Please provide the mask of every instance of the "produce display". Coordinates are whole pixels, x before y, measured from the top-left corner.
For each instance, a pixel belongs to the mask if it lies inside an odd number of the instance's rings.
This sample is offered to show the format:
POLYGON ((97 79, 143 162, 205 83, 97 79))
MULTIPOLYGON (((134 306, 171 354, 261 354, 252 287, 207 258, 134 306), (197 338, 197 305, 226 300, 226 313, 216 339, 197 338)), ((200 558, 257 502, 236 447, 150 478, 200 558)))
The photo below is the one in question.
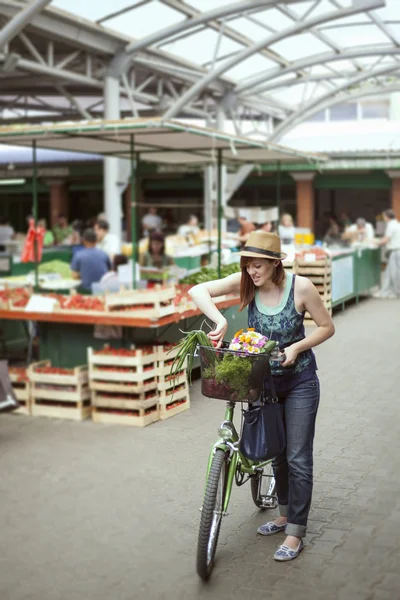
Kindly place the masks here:
MULTIPOLYGON (((209 267, 204 267, 198 272, 188 276, 182 279, 180 283, 194 285, 214 280, 219 278, 217 270, 209 267)), ((240 271, 240 263, 233 263, 235 264, 226 265, 222 266, 221 271, 221 278, 223 278, 240 271)))
POLYGON ((72 273, 69 264, 63 261, 59 260, 55 260, 46 262, 39 265, 38 269, 39 275, 50 274, 59 274, 62 278, 67 279, 71 279, 72 273))
POLYGON ((8 371, 10 375, 15 377, 12 378, 14 382, 19 383, 24 383, 29 381, 27 370, 25 367, 9 367, 8 371))
POLYGON ((17 288, 5 288, 4 290, 0 290, 0 307, 3 309, 8 309, 12 306, 19 307, 25 307, 29 300, 31 293, 30 288, 19 287, 17 288))

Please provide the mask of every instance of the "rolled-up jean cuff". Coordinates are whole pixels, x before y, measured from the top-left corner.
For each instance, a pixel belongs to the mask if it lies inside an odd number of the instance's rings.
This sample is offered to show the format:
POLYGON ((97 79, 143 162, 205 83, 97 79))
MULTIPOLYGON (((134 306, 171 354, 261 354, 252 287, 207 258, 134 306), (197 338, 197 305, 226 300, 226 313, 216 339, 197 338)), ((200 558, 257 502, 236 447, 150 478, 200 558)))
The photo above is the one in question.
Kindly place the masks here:
POLYGON ((285 530, 286 535, 289 535, 297 537, 302 538, 306 536, 306 526, 299 525, 290 523, 287 523, 285 530))
POLYGON ((285 517, 289 516, 288 515, 288 505, 282 505, 280 504, 278 505, 279 511, 280 516, 285 517))

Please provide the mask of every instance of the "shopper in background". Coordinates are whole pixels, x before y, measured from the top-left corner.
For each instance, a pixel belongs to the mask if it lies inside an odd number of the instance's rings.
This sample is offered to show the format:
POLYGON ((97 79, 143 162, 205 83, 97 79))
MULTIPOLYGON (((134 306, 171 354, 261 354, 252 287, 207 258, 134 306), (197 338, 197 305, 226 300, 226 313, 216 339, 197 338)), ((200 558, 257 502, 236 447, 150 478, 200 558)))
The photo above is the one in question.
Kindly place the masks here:
POLYGON ((190 216, 186 224, 182 225, 178 228, 177 234, 186 238, 188 242, 193 243, 195 236, 199 233, 198 218, 194 215, 190 215, 190 216))
POLYGON ((329 215, 328 222, 328 227, 325 233, 324 238, 324 242, 328 245, 340 244, 342 237, 339 223, 334 215, 329 215))
POLYGON ((244 245, 252 232, 256 230, 256 226, 252 222, 248 221, 246 217, 243 215, 238 216, 238 220, 240 224, 240 229, 239 233, 238 238, 242 245, 244 245))
POLYGON ((342 211, 340 215, 339 224, 342 230, 343 231, 344 231, 353 224, 353 221, 351 217, 346 211, 342 211))
POLYGON ((15 232, 13 228, 9 223, 9 220, 5 217, 0 217, 0 251, 5 251, 6 249, 5 244, 13 239, 15 235, 15 232))
POLYGON ((113 260, 113 257, 120 252, 120 242, 117 236, 109 232, 109 223, 105 220, 97 220, 94 226, 94 230, 96 234, 97 238, 97 247, 105 252, 109 256, 110 260, 113 260))
POLYGON ((390 298, 388 299, 400 298, 400 223, 397 219, 393 210, 389 209, 384 211, 383 217, 387 225, 384 237, 376 243, 380 246, 385 246, 388 253, 388 260, 386 269, 383 278, 383 285, 381 291, 373 297, 380 298, 390 298))
POLYGON ((150 234, 148 251, 144 253, 140 261, 140 267, 161 269, 174 264, 173 259, 165 253, 165 239, 163 234, 159 232, 154 232, 150 234))
POLYGON ((280 239, 281 237, 282 244, 287 245, 294 244, 295 238, 295 230, 293 218, 289 213, 283 213, 280 219, 280 223, 278 229, 280 239))
POLYGON ((122 254, 118 254, 114 256, 111 270, 106 273, 101 279, 100 282, 104 287, 105 289, 109 289, 113 290, 119 286, 120 286, 120 283, 118 275, 118 267, 121 265, 125 265, 129 262, 126 256, 122 254))
POLYGON ((103 250, 96 248, 97 238, 95 231, 92 229, 86 229, 83 235, 83 239, 84 249, 79 251, 73 258, 71 265, 72 275, 73 279, 80 279, 82 288, 87 291, 91 291, 92 283, 96 283, 100 281, 103 276, 111 269, 111 263, 109 257, 103 250))
POLYGON ((47 223, 46 219, 41 219, 37 222, 37 226, 45 230, 43 245, 46 247, 51 246, 54 244, 54 237, 53 233, 49 230, 47 228, 47 223))
POLYGON ((269 233, 276 233, 276 228, 275 224, 271 221, 267 221, 259 226, 258 229, 258 230, 263 231, 269 233))
POLYGON ((63 214, 59 214, 57 218, 57 222, 53 229, 53 232, 56 245, 62 245, 63 243, 67 243, 68 239, 72 234, 72 226, 69 225, 66 216, 63 214))
POLYGON ((162 230, 162 219, 157 213, 157 207, 150 207, 148 213, 143 217, 142 222, 143 232, 145 236, 149 235, 152 231, 157 230, 162 230))

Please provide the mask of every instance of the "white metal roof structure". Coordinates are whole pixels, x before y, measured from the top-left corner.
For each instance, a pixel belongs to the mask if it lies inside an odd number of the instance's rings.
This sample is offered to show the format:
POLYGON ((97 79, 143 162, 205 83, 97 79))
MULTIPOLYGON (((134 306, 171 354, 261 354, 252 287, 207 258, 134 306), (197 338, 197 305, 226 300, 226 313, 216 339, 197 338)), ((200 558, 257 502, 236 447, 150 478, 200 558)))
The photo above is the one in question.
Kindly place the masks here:
POLYGON ((399 91, 400 19, 399 0, 189 0, 95 0, 0 0, 0 103, 4 116, 13 121, 34 119, 51 121, 69 118, 118 118, 125 116, 162 116, 166 118, 199 117, 209 122, 221 120, 221 114, 234 121, 238 134, 264 133, 269 139, 277 140, 299 123, 323 108, 359 98, 399 91))
POLYGON ((89 154, 127 159, 131 158, 132 149, 130 144, 134 143, 134 153, 139 153, 141 161, 177 165, 188 164, 205 165, 216 163, 218 151, 221 151, 223 162, 234 164, 260 162, 267 163, 307 161, 317 163, 327 160, 323 155, 303 152, 272 143, 255 140, 241 136, 231 135, 213 129, 185 125, 179 122, 153 118, 151 119, 126 119, 118 121, 70 122, 43 126, 33 126, 17 125, 0 127, 0 144, 4 144, 31 147, 34 141, 38 147, 69 152, 83 152, 89 154))

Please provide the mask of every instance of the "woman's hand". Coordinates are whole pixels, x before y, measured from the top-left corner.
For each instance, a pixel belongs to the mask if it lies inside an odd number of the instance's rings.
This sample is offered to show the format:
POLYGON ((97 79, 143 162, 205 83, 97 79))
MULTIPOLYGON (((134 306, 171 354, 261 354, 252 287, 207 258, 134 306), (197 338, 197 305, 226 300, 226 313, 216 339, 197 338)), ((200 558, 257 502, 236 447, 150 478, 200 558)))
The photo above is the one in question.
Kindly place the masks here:
POLYGON ((299 352, 295 345, 293 345, 286 348, 285 348, 284 352, 286 356, 286 360, 282 363, 281 362, 281 366, 286 367, 292 366, 295 363, 298 356, 299 352))
POLYGON ((218 348, 221 347, 224 337, 228 327, 228 323, 226 318, 222 317, 216 325, 215 329, 208 333, 208 338, 212 341, 214 346, 218 348))

